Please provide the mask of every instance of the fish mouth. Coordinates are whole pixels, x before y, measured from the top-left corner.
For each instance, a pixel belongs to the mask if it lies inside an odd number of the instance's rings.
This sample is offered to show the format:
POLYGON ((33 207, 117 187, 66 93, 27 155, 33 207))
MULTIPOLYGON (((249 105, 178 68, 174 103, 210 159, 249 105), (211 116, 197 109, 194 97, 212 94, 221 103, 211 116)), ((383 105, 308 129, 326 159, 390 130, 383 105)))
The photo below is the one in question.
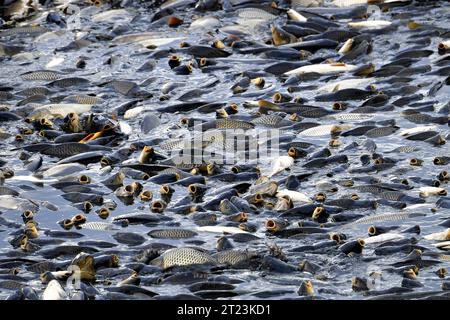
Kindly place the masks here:
POLYGON ((90 212, 93 208, 93 204, 91 202, 87 201, 86 200, 83 204, 83 208, 84 212, 90 212))
POLYGON ((440 172, 438 178, 439 176, 439 180, 442 181, 449 180, 450 176, 449 172, 444 170, 445 171, 440 172))
POLYGON ((330 239, 334 241, 338 244, 343 243, 346 238, 347 237, 343 234, 337 233, 331 233, 330 235, 330 239))
POLYGON ((252 202, 255 204, 260 204, 264 202, 264 199, 262 194, 260 193, 256 193, 253 197, 252 202))
POLYGON ((174 190, 169 186, 167 185, 163 185, 160 189, 160 193, 165 195, 169 195, 173 194, 174 190))
POLYGON ((446 278, 444 277, 448 274, 448 270, 445 268, 439 268, 436 272, 440 279, 441 278, 446 278))
POLYGON ((64 220, 60 222, 61 227, 66 230, 70 230, 74 225, 73 221, 70 219, 64 219, 64 220))
POLYGON ((296 159, 300 157, 301 157, 301 155, 298 149, 297 149, 293 147, 290 147, 288 151, 288 155, 293 158, 296 159))
POLYGON ((350 198, 353 200, 355 200, 355 201, 360 199, 359 195, 357 194, 351 194, 350 198))
POLYGON ((375 226, 370 226, 368 229, 368 233, 370 236, 374 236, 378 234, 377 229, 375 226))
POLYGON ((206 168, 208 176, 209 175, 214 175, 215 172, 216 174, 217 166, 214 164, 207 164, 206 168))
POLYGON ((89 176, 85 175, 81 175, 78 180, 79 183, 82 184, 89 184, 91 182, 91 178, 89 176))
POLYGON ((142 148, 142 152, 147 153, 153 153, 155 150, 154 151, 153 147, 147 146, 145 146, 143 150, 142 148))
POLYGON ((321 192, 317 193, 315 197, 316 201, 320 202, 324 202, 325 201, 327 197, 325 193, 324 192, 321 192))
POLYGON ((266 221, 265 226, 267 230, 272 231, 276 231, 277 227, 277 225, 274 220, 270 219, 266 221))
POLYGON ((153 195, 151 191, 147 190, 143 191, 142 191, 139 196, 142 201, 150 201, 152 199, 153 195))
POLYGON ((190 121, 190 119, 188 118, 181 118, 180 123, 183 125, 188 125, 190 121))
POLYGON ((347 107, 345 103, 341 102, 334 102, 332 105, 332 109, 337 111, 342 110, 348 109, 347 108, 347 107))
POLYGON ((81 214, 78 214, 74 216, 71 220, 72 222, 75 226, 85 223, 87 219, 86 218, 85 216, 81 214))
POLYGON ((231 103, 229 107, 230 110, 227 111, 227 113, 238 113, 239 109, 238 105, 235 103, 231 103))
POLYGON ((241 172, 240 168, 236 166, 233 166, 231 169, 231 171, 235 174, 237 174, 241 172))
POLYGON ((238 212, 237 218, 237 222, 247 222, 248 220, 248 214, 244 212, 240 212, 239 214, 238 212))
MULTIPOLYGON (((176 55, 172 55, 169 59, 169 65, 172 69, 179 66, 181 63, 181 59, 180 57, 176 55)), ((181 47, 181 44, 180 45, 181 47)))
POLYGON ((199 66, 202 67, 206 66, 208 61, 207 62, 207 58, 203 58, 205 57, 201 58, 199 62, 199 66))
POLYGON ((126 185, 124 188, 125 191, 130 194, 134 193, 134 187, 131 185, 126 185))
POLYGON ((322 207, 316 207, 313 212, 312 217, 314 220, 318 220, 324 213, 325 215, 325 209, 322 207))
POLYGON ((22 214, 24 219, 28 221, 28 220, 32 220, 34 216, 34 214, 31 210, 27 210, 22 213, 24 214, 22 214))
POLYGON ((265 223, 265 227, 267 231, 274 232, 280 231, 284 229, 284 226, 279 222, 274 219, 268 219, 265 223))
POLYGON ((206 190, 203 188, 195 184, 192 184, 188 186, 188 192, 195 197, 199 197, 203 195, 206 190))
POLYGON ((112 164, 110 160, 107 158, 106 157, 102 157, 100 161, 101 166, 104 167, 108 166, 112 164))
POLYGON ((52 127, 53 125, 53 124, 49 119, 45 118, 42 118, 39 120, 39 124, 44 127, 52 127))
POLYGON ((422 162, 422 161, 416 158, 414 158, 410 160, 410 165, 416 166, 421 164, 422 162))
POLYGON ((75 113, 72 112, 67 115, 67 116, 69 120, 73 120, 78 119, 78 115, 75 113))
POLYGON ((272 98, 274 103, 278 103, 282 102, 283 97, 282 97, 281 93, 277 92, 273 95, 273 97, 272 98))
POLYGON ((104 219, 108 218, 110 213, 108 209, 106 208, 101 208, 98 212, 98 216, 103 219, 104 219))
POLYGON ((166 207, 166 203, 161 200, 155 200, 151 205, 151 211, 157 213, 162 213, 166 207))

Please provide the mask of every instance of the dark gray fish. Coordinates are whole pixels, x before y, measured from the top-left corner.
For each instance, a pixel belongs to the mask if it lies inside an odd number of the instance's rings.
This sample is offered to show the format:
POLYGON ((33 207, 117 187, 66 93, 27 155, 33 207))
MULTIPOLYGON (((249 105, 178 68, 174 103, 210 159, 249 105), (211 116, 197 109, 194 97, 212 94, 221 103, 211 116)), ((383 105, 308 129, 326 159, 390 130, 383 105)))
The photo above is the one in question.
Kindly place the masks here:
POLYGON ((136 233, 126 232, 118 232, 111 236, 116 240, 116 241, 122 244, 125 244, 129 246, 137 246, 143 244, 146 240, 144 237, 136 233))
POLYGON ((220 58, 227 57, 231 55, 232 54, 228 52, 217 48, 204 46, 194 45, 196 46, 192 46, 187 49, 187 53, 194 56, 194 57, 207 58, 220 58))

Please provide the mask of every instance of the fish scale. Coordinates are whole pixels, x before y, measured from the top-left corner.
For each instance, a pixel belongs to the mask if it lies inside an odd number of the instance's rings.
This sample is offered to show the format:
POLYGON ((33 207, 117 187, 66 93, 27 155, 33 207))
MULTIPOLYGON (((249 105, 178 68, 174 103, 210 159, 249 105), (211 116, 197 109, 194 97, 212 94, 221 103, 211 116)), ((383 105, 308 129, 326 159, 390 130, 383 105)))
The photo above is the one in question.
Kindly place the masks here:
POLYGON ((60 72, 48 70, 43 70, 45 71, 38 71, 28 72, 24 74, 21 75, 21 76, 23 80, 36 81, 40 80, 45 81, 49 81, 61 79, 64 75, 65 74, 60 73, 60 72))
POLYGON ((368 137, 374 138, 387 136, 390 135, 396 131, 397 131, 397 128, 391 127, 378 127, 380 128, 375 128, 368 131, 367 131, 365 135, 368 137))
POLYGON ((27 88, 16 93, 19 95, 29 96, 40 95, 44 95, 44 96, 50 93, 50 91, 48 88, 44 87, 29 87, 31 88, 27 88))
POLYGON ((114 224, 106 222, 88 222, 81 225, 82 229, 86 229, 93 230, 101 231, 118 230, 118 229, 114 224))
POLYGON ((85 85, 89 83, 89 80, 82 78, 74 77, 70 77, 68 78, 64 78, 56 80, 48 84, 48 85, 55 86, 63 88, 67 88, 69 87, 76 86, 85 85))
POLYGON ((248 122, 232 119, 218 119, 216 122, 216 129, 250 129, 254 128, 254 124, 248 122))
POLYGON ((18 27, 10 29, 5 30, 0 32, 0 37, 4 37, 11 36, 28 34, 29 35, 36 35, 44 33, 50 30, 46 29, 46 28, 37 26, 38 27, 18 27))
POLYGON ((183 248, 176 248, 165 251, 162 255, 151 262, 152 264, 157 265, 165 269, 176 266, 185 266, 203 264, 217 264, 217 260, 207 253, 191 248, 185 247, 183 248))
POLYGON ((276 115, 263 115, 250 121, 255 124, 259 124, 274 127, 278 127, 278 125, 282 122, 284 118, 280 116, 276 115))
POLYGON ((393 153, 411 153, 419 150, 419 148, 412 146, 400 146, 402 147, 398 147, 388 152, 393 153))
POLYGON ((185 140, 186 139, 180 138, 182 139, 171 140, 164 142, 159 145, 160 148, 164 150, 171 150, 181 148, 184 146, 185 140))
POLYGON ((220 264, 235 265, 236 265, 243 262, 248 261, 251 256, 247 251, 239 250, 226 250, 217 253, 212 257, 215 257, 220 264))
POLYGON ((197 233, 193 231, 184 229, 154 229, 156 230, 152 230, 147 234, 153 238, 170 238, 174 239, 187 238, 193 237, 197 235, 197 233))
POLYGON ((388 213, 373 215, 361 218, 348 224, 345 224, 337 229, 341 229, 358 225, 375 223, 379 222, 398 221, 405 220, 411 218, 425 216, 425 214, 417 213, 400 212, 398 213, 388 213))
POLYGON ((383 191, 385 192, 381 192, 379 195, 381 198, 392 201, 399 201, 403 196, 404 198, 405 194, 401 192, 393 191, 383 191))
POLYGON ((242 9, 238 10, 238 15, 240 18, 247 19, 253 19, 270 20, 276 18, 276 16, 264 10, 256 8, 244 8, 246 9, 242 9))
POLYGON ((11 92, 0 91, 0 100, 8 100, 13 98, 13 94, 9 93, 11 92))
POLYGON ((369 120, 373 118, 375 116, 374 115, 359 113, 353 113, 349 114, 340 114, 330 115, 329 118, 337 120, 346 121, 365 120, 369 120))
POLYGON ((102 101, 101 100, 101 99, 97 97, 93 96, 85 95, 73 95, 75 96, 70 96, 65 98, 63 101, 72 103, 81 104, 94 105, 102 101))

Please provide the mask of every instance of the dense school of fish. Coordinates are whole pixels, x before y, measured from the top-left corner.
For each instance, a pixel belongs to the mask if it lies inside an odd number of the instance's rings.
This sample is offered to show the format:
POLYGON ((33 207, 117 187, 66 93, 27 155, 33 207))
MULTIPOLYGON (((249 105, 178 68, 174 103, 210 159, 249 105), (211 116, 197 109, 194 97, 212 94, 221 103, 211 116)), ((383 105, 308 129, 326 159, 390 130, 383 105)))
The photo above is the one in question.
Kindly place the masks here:
MULTIPOLYGON (((1 0, 0 33, 0 299, 32 299, 434 299, 450 297, 450 281, 446 275, 450 260, 450 200, 448 184, 450 177, 450 121, 450 2, 437 0, 303 0, 260 1, 244 0, 52 0, 1 0), (234 152, 234 142, 226 140, 228 130, 242 130, 244 141, 269 146, 279 154, 262 156, 256 161, 237 160, 223 165, 214 157, 234 152), (200 145, 186 149, 184 135, 193 131, 206 134, 200 145), (198 161, 178 163, 178 150, 192 154, 207 150, 198 161), (277 130, 279 141, 258 137, 258 133, 277 130)), ((244 157, 250 153, 244 142, 244 157)))

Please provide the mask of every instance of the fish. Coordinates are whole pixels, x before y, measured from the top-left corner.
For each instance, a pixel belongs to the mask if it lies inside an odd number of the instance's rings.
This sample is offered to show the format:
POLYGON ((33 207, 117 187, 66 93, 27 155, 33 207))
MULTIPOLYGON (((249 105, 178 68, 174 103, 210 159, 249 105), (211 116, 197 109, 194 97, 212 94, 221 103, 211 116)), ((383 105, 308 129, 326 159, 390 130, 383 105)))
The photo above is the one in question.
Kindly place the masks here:
POLYGON ((199 226, 201 227, 196 227, 196 230, 200 232, 220 233, 231 234, 247 234, 249 233, 236 227, 218 226, 199 226))
POLYGON ((450 240, 450 229, 447 229, 441 232, 438 232, 430 234, 424 236, 424 239, 431 241, 446 241, 450 240))
POLYGON ((372 29, 378 29, 387 27, 393 24, 392 23, 391 21, 383 20, 366 20, 368 21, 352 22, 348 22, 348 26, 352 28, 363 29, 367 28, 372 29))
POLYGON ((380 214, 372 215, 355 220, 355 221, 343 226, 342 228, 346 227, 350 227, 356 225, 367 224, 371 224, 376 222, 393 221, 399 221, 411 218, 424 216, 426 214, 418 213, 404 212, 400 212, 398 213, 384 213, 380 214))
POLYGON ((345 72, 350 72, 358 68, 354 65, 342 63, 332 63, 330 64, 323 64, 309 65, 303 66, 286 72, 283 74, 288 76, 293 75, 299 75, 311 73, 315 73, 323 75, 330 74, 340 73, 345 72))
POLYGON ((117 242, 131 246, 135 246, 143 244, 146 240, 145 237, 141 236, 140 234, 128 232, 117 232, 111 236, 117 241, 117 242))
POLYGON ((57 71, 49 70, 39 70, 35 71, 32 71, 21 74, 21 78, 24 80, 33 81, 55 81, 60 79, 64 77, 65 74, 57 71))
POLYGON ((404 237, 402 234, 394 233, 384 233, 382 234, 370 237, 364 239, 364 243, 367 245, 372 244, 376 244, 382 242, 392 241, 395 240, 404 239, 404 237))
POLYGON ((185 238, 189 238, 193 237, 197 235, 197 233, 193 231, 184 229, 155 229, 148 232, 149 236, 153 238, 165 238, 174 239, 185 238))
POLYGON ((340 132, 341 131, 346 130, 351 128, 351 125, 320 125, 301 131, 298 135, 305 136, 313 136, 311 137, 322 136, 340 132))
POLYGON ((345 89, 359 89, 364 88, 368 86, 373 83, 373 80, 365 78, 350 78, 352 79, 347 79, 326 84, 321 87, 317 88, 319 92, 326 92, 330 93, 345 89))
POLYGON ((286 190, 278 190, 278 193, 277 191, 276 196, 280 198, 286 196, 287 196, 294 202, 300 202, 309 203, 313 203, 313 202, 310 197, 309 197, 305 194, 300 192, 284 189, 286 190))
POLYGON ((42 295, 42 300, 66 300, 67 296, 66 292, 65 291, 57 280, 51 280, 48 284, 42 295))
POLYGON ((36 108, 28 115, 28 119, 35 120, 43 117, 47 117, 51 118, 55 117, 64 118, 69 114, 73 112, 80 114, 90 112, 93 106, 89 104, 66 104, 62 103, 60 104, 53 104, 43 105, 36 108))
POLYGON ((213 257, 218 260, 217 261, 218 263, 227 265, 232 266, 237 266, 244 263, 249 261, 251 258, 256 256, 258 255, 254 252, 243 250, 224 250, 213 255, 213 257))
POLYGON ((291 167, 294 163, 294 159, 290 156, 281 156, 273 160, 271 173, 269 174, 269 178, 291 167))
POLYGON ((116 230, 120 229, 118 228, 114 225, 114 224, 106 222, 100 222, 96 221, 94 222, 87 222, 81 225, 81 228, 84 229, 101 231, 116 230))
POLYGON ((151 261, 150 260, 150 264, 157 266, 163 269, 168 269, 172 267, 179 266, 202 265, 202 264, 215 265, 218 263, 217 260, 207 253, 197 250, 193 248, 185 247, 180 247, 167 250, 159 257, 151 261))
POLYGON ((443 188, 437 187, 422 187, 418 190, 420 191, 420 196, 423 197, 427 197, 433 195, 438 195, 443 196, 447 195, 447 191, 443 188))
POLYGON ((11 195, 0 195, 0 208, 4 209, 25 211, 28 210, 35 212, 39 209, 39 206, 35 203, 27 199, 22 198, 13 196, 11 195))

